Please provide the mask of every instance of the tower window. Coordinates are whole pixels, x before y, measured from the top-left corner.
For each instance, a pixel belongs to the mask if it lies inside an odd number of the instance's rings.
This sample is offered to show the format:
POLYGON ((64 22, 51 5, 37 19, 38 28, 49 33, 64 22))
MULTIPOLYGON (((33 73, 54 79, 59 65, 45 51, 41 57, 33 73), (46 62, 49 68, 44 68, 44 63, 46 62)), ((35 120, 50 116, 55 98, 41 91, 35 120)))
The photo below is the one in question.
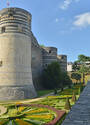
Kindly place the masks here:
POLYGON ((2 27, 1 32, 4 33, 5 31, 5 27, 2 27))
POLYGON ((19 32, 23 32, 23 27, 20 25, 18 25, 18 30, 19 32))
POLYGON ((3 62, 1 60, 0 63, 0 68, 2 66, 3 62))
POLYGON ((49 53, 51 53, 51 50, 49 50, 49 53))

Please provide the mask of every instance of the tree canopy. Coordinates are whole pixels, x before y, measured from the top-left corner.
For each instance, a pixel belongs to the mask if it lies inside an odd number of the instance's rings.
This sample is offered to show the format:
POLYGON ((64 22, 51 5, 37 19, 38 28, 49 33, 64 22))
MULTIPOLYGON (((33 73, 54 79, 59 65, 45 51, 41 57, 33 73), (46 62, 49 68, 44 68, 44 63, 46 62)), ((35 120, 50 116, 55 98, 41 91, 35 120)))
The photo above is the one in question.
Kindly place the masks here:
POLYGON ((83 62, 90 61, 90 57, 88 56, 86 56, 82 54, 78 56, 78 62, 82 62, 81 63, 83 62))
POLYGON ((81 74, 77 73, 72 73, 71 76, 71 78, 76 80, 78 80, 76 81, 81 80, 81 74))
POLYGON ((65 85, 69 85, 68 86, 72 83, 68 75, 66 75, 68 74, 64 72, 64 74, 61 70, 60 65, 58 62, 53 62, 47 66, 48 67, 44 69, 42 79, 42 83, 45 88, 49 89, 53 89, 61 87, 62 89, 65 85))

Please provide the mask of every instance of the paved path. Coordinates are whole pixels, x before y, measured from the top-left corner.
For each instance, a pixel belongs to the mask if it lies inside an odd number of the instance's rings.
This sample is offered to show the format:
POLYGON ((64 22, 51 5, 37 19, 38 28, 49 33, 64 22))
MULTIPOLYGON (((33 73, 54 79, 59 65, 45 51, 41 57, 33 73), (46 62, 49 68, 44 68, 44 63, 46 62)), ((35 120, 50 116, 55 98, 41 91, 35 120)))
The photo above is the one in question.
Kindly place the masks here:
MULTIPOLYGON (((31 99, 23 101, 23 100, 19 102, 23 103, 26 103, 38 101, 43 99, 47 97, 48 96, 57 96, 53 93, 55 92, 51 92, 51 93, 45 95, 38 98, 31 99)), ((61 90, 57 90, 58 94, 61 90)), ((67 87, 63 88, 66 89, 67 89, 67 87)))
POLYGON ((72 108, 68 115, 67 114, 66 118, 62 124, 63 125, 90 125, 90 82, 88 82, 87 86, 85 88, 80 96, 80 97, 76 103, 72 108))
MULTIPOLYGON (((48 96, 57 96, 53 94, 55 93, 53 92, 50 93, 45 95, 38 98, 28 100, 22 101, 19 102, 26 103, 33 102, 41 100, 47 97, 48 96)), ((58 92, 62 91, 60 90, 56 91, 58 92)))

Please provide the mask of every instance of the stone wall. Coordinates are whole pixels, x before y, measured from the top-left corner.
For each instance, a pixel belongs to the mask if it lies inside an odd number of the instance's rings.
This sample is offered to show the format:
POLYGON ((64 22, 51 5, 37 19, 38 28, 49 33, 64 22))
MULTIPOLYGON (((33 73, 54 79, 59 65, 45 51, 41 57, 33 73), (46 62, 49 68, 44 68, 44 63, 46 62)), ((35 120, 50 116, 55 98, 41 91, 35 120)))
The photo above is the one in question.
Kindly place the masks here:
POLYGON ((67 71, 67 56, 65 55, 59 55, 58 54, 57 59, 61 67, 61 70, 65 72, 67 71))
MULTIPOLYGON (((53 47, 42 47, 39 45, 37 40, 33 34, 31 30, 31 21, 32 17, 30 13, 22 9, 18 8, 6 8, 1 11, 0 12, 1 17, 0 18, 0 62, 0 85, 2 89, 1 88, 0 93, 4 92, 5 90, 7 93, 6 88, 4 91, 3 86, 6 87, 10 87, 13 86, 12 88, 13 92, 18 93, 17 90, 22 92, 23 94, 22 98, 29 97, 29 95, 30 93, 32 95, 30 97, 35 97, 36 95, 36 91, 35 93, 34 87, 37 89, 42 89, 41 81, 41 77, 43 69, 49 64, 55 61, 59 61, 61 66, 62 70, 66 71, 67 56, 61 56, 63 57, 62 59, 60 55, 58 59, 57 56, 57 48, 53 47), (28 94, 27 97, 25 93, 28 93, 28 94), (33 82, 34 84, 35 85, 33 87, 33 82), (29 88, 29 92, 28 90, 29 88)), ((8 88, 8 91, 10 91, 10 89, 8 88)), ((17 99, 15 96, 13 97, 17 99)), ((12 93, 12 92, 8 92, 10 93, 12 93)))
POLYGON ((32 80, 31 63, 31 40, 30 33, 31 15, 26 11, 22 9, 16 8, 7 8, 0 11, 1 18, 0 16, 0 62, 2 62, 2 65, 0 65, 0 100, 15 100, 19 99, 32 98, 36 96, 36 93, 33 84, 32 80))
POLYGON ((53 62, 57 61, 57 48, 53 47, 42 47, 42 51, 43 59, 43 66, 44 68, 48 66, 47 65, 52 63, 53 62))
POLYGON ((32 76, 34 85, 37 90, 42 88, 40 82, 41 84, 41 78, 40 78, 42 73, 43 67, 43 61, 42 63, 43 59, 41 58, 43 58, 42 54, 42 50, 37 41, 34 35, 32 34, 31 38, 32 44, 31 48, 32 54, 31 69, 32 67, 32 76))

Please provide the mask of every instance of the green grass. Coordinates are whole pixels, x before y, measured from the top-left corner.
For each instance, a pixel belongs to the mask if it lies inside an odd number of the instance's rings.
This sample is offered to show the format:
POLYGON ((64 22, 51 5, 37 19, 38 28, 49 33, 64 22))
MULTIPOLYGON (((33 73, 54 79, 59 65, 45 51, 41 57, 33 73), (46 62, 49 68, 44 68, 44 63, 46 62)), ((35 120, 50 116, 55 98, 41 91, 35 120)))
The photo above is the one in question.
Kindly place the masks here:
POLYGON ((38 97, 46 95, 52 92, 54 92, 54 90, 39 90, 41 91, 37 91, 37 93, 38 97))

